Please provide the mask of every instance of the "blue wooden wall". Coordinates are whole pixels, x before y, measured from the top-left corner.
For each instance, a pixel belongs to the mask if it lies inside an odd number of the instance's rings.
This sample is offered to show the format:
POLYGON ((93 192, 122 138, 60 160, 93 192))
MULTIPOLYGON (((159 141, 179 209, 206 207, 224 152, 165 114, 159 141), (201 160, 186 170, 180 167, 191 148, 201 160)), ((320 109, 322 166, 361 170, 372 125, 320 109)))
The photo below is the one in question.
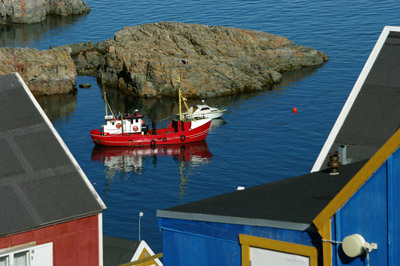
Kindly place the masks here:
POLYGON ((317 234, 310 233, 292 230, 264 227, 229 224, 173 219, 163 218, 159 218, 159 227, 163 233, 163 265, 241 265, 241 247, 239 243, 239 234, 243 234, 261 237, 310 246, 314 246, 316 242, 320 244, 320 240, 317 234))
MULTIPOLYGON (((331 221, 332 229, 332 237, 334 240, 341 241, 347 236, 356 233, 361 234, 368 243, 378 243, 378 249, 370 253, 369 260, 370 265, 400 265, 400 252, 398 242, 400 238, 400 168, 400 153, 397 149, 388 159, 345 204, 334 216, 331 221)), ((333 245, 333 261, 332 265, 367 265, 367 261, 366 256, 362 256, 352 259, 348 258, 343 252, 340 244, 333 245)))
MULTIPOLYGON (((346 236, 357 233, 362 235, 368 243, 378 243, 378 249, 369 255, 370 265, 385 265, 396 266, 400 265, 400 207, 400 151, 396 150, 345 204, 342 208, 337 211, 331 220, 332 240, 342 241, 346 236)), ((319 234, 276 228, 230 224, 163 218, 159 218, 159 227, 163 232, 163 261, 165 265, 241 265, 241 248, 238 238, 238 234, 243 234, 320 248, 321 244, 319 234)), ((337 266, 343 265, 362 266, 367 265, 366 256, 362 256, 355 258, 348 258, 343 252, 340 244, 332 244, 332 265, 337 266)))

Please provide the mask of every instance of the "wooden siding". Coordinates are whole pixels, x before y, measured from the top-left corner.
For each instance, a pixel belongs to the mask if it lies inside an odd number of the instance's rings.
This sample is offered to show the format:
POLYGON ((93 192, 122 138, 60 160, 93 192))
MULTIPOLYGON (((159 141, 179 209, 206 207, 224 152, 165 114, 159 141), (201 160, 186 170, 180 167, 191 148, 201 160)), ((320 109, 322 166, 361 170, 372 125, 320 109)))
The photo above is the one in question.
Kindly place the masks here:
POLYGON ((81 266, 99 266, 99 246, 98 215, 89 217, 80 219, 51 226, 18 234, 2 237, 0 239, 0 249, 8 248, 30 242, 34 242, 38 245, 53 242, 53 258, 54 266, 68 266, 72 265, 81 266))
MULTIPOLYGON (((400 203, 400 153, 399 149, 400 143, 400 131, 398 130, 376 153, 340 192, 335 197, 319 215, 315 218, 313 222, 324 239, 336 241, 341 241, 347 236, 356 233, 361 234, 367 242, 378 243, 378 249, 370 254, 370 262, 381 265, 400 265, 400 247, 398 242, 400 239, 400 228, 397 226, 400 222, 400 215, 399 211, 400 203), (328 234, 322 230, 326 223, 331 223, 331 238, 327 238, 328 234)), ((331 243, 332 256, 330 260, 332 265, 364 265, 365 257, 351 259, 345 256, 341 248, 340 243, 331 243)), ((324 266, 328 261, 326 256, 330 257, 329 251, 324 247, 324 266)))
MULTIPOLYGON (((393 155, 389 157, 365 183, 346 203, 342 208, 335 213, 332 220, 332 235, 337 241, 341 241, 347 236, 356 233, 361 234, 368 243, 378 243, 378 249, 370 254, 370 265, 400 265, 400 253, 398 241, 400 240, 400 231, 398 227, 400 217, 398 209, 400 202, 399 192, 400 188, 399 178, 400 172, 400 150, 397 150, 393 155)), ((333 265, 364 265, 365 256, 361 256, 353 259, 351 259, 344 255, 342 249, 338 244, 333 247, 333 265)))
POLYGON ((163 233, 163 263, 166 265, 241 265, 241 246, 239 242, 239 234, 244 234, 269 239, 289 242, 310 247, 314 247, 315 243, 319 248, 320 239, 317 234, 299 231, 273 228, 253 226, 227 224, 219 223, 184 220, 164 218, 159 218, 159 227, 163 233))

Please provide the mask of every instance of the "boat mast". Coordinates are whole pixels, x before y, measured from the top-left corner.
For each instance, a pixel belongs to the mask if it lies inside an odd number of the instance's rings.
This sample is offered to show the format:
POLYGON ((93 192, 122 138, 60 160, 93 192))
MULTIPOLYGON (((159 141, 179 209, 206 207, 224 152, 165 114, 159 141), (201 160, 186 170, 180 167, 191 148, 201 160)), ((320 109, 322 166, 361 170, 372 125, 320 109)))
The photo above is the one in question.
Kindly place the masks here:
POLYGON ((179 102, 179 120, 182 121, 182 106, 181 102, 183 101, 184 104, 189 115, 191 115, 190 109, 189 109, 187 104, 186 101, 187 99, 183 97, 182 92, 181 85, 180 80, 181 82, 180 76, 177 77, 178 86, 179 102))
POLYGON ((179 93, 178 91, 179 103, 179 120, 182 121, 182 115, 181 100, 182 96, 181 92, 180 77, 177 78, 178 84, 178 89, 179 93))
POLYGON ((109 109, 111 114, 114 119, 115 119, 115 117, 109 104, 106 96, 106 91, 103 91, 105 103, 105 114, 107 117, 108 113, 107 109, 109 109))

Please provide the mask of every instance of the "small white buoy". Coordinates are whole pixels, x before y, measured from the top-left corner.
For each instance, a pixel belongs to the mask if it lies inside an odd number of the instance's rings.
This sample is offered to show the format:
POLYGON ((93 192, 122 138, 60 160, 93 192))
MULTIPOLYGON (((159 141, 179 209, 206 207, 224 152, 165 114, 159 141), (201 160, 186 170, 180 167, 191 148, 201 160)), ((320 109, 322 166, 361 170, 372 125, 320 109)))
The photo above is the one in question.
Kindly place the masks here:
POLYGON ((245 187, 243 186, 238 186, 236 190, 245 190, 245 187))

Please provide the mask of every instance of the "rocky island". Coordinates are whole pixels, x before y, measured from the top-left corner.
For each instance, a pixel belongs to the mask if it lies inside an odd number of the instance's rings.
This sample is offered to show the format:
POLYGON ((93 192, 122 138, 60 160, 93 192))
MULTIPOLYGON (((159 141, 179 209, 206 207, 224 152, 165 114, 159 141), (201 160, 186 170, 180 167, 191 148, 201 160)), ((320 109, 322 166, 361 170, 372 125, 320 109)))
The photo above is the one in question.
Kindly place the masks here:
POLYGON ((185 97, 211 97, 229 95, 249 91, 258 91, 268 89, 280 81, 282 72, 302 69, 302 68, 322 65, 328 59, 325 54, 313 48, 301 46, 284 37, 258 31, 216 26, 210 26, 195 24, 161 22, 136 26, 125 27, 116 33, 114 38, 96 43, 91 42, 67 45, 62 47, 54 47, 45 51, 33 51, 15 48, 0 48, 0 73, 12 71, 14 54, 18 54, 17 58, 18 66, 23 66, 23 77, 35 94, 45 94, 64 93, 70 85, 72 91, 76 90, 75 75, 92 75, 97 77, 98 81, 105 85, 118 88, 132 94, 143 97, 176 96, 177 77, 181 77, 181 83, 185 97), (54 88, 45 88, 56 84, 54 88), (58 85, 65 81, 66 85, 58 85))
POLYGON ((63 16, 76 15, 90 12, 90 9, 86 2, 81 0, 37 0, 33 1, 19 0, 14 0, 12 1, 0 1, 0 25, 2 24, 27 23, 25 24, 37 23, 45 20, 47 15, 59 15, 63 16))

